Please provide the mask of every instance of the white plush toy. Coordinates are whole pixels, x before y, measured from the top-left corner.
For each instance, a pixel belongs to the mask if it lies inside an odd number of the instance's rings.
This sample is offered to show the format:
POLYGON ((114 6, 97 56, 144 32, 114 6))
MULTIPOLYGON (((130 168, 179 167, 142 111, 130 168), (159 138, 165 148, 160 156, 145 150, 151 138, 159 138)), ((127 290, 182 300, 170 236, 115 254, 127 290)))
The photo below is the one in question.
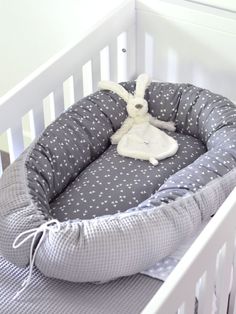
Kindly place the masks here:
POLYGON ((151 164, 155 166, 158 164, 158 160, 164 159, 173 155, 178 151, 178 142, 164 132, 158 129, 159 128, 165 129, 171 131, 175 131, 175 124, 171 121, 167 122, 156 119, 148 113, 148 102, 144 99, 145 91, 150 82, 148 77, 145 73, 138 76, 136 83, 136 88, 134 94, 128 93, 128 91, 119 84, 111 81, 102 81, 98 84, 100 89, 110 90, 116 93, 127 102, 127 108, 128 116, 121 126, 111 137, 111 144, 117 144, 117 150, 120 155, 143 160, 148 160, 151 164))

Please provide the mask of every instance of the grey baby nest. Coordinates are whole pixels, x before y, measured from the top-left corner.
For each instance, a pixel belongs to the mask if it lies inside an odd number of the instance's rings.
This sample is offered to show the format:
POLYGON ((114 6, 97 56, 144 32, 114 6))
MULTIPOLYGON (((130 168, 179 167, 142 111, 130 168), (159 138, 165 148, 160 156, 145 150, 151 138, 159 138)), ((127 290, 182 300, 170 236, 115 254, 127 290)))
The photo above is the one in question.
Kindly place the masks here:
MULTIPOLYGON (((27 266, 35 249, 35 265, 46 276, 78 282, 101 282, 143 271, 173 251, 182 239, 186 238, 198 227, 201 222, 214 214, 236 184, 236 108, 228 99, 188 84, 152 83, 147 90, 145 98, 148 102, 151 114, 162 120, 175 121, 177 131, 168 133, 178 141, 179 147, 177 154, 160 162, 156 168, 147 162, 118 156, 115 145, 110 145, 110 136, 116 131, 127 116, 125 102, 114 93, 107 91, 99 91, 79 101, 52 123, 43 133, 12 165, 5 170, 0 182, 0 250, 2 255, 11 262, 21 267, 27 266), (13 247, 14 240, 20 235, 23 240, 20 245, 13 247), (59 223, 50 223, 51 219, 57 219, 59 223)), ((122 85, 130 92, 134 92, 135 82, 127 82, 122 85)))

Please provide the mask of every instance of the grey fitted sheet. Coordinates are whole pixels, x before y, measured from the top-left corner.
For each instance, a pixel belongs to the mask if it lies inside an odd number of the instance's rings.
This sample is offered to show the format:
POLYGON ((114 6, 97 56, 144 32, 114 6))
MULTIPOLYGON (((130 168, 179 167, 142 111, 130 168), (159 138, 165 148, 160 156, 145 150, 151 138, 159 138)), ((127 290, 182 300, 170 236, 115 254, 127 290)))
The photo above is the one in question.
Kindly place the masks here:
POLYGON ((118 212, 122 212, 132 207, 136 206, 156 192, 165 181, 172 175, 181 169, 189 165, 200 156, 206 152, 206 146, 198 139, 188 135, 172 132, 166 132, 177 140, 179 147, 178 151, 174 156, 160 161, 156 168, 148 162, 120 156, 117 152, 116 146, 112 145, 97 159, 88 166, 85 169, 58 197, 51 202, 49 212, 52 217, 64 221, 70 219, 90 219, 107 214, 114 214, 118 212))
POLYGON ((133 276, 125 277, 104 284, 78 283, 67 282, 55 279, 48 278, 43 275, 35 268, 30 286, 21 297, 16 300, 12 300, 15 294, 28 273, 28 269, 21 269, 11 264, 0 256, 0 314, 55 314, 87 314, 125 314, 123 313, 136 314, 141 312, 141 311, 161 286, 163 282, 144 275, 138 274, 133 276))

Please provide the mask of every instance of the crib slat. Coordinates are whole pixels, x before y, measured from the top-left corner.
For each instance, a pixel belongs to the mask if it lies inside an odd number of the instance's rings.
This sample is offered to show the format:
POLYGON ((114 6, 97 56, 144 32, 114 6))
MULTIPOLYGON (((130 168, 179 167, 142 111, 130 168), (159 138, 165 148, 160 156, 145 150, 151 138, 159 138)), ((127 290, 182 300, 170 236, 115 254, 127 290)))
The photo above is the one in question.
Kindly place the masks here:
POLYGON ((146 33, 145 36, 145 72, 149 74, 150 77, 155 77, 155 74, 158 75, 158 73, 154 73, 155 64, 154 63, 155 43, 154 39, 150 34, 146 33))
POLYGON ((101 73, 101 80, 110 80, 110 74, 109 65, 110 67, 109 60, 109 48, 110 47, 106 46, 100 51, 100 55, 101 73))
MULTIPOLYGON (((138 49, 137 58, 137 73, 141 73, 145 71, 145 32, 139 27, 137 30, 137 51, 138 49)), ((147 74, 151 75, 148 73, 147 73, 147 74)))
POLYGON ((198 309, 199 313, 206 314, 208 314, 212 312, 213 297, 214 291, 215 267, 209 267, 209 269, 207 270, 200 288, 199 295, 199 300, 198 309))
POLYGON ((118 66, 117 71, 117 76, 118 82, 126 81, 127 79, 127 34, 128 33, 124 32, 120 34, 117 39, 117 62, 118 66))
POLYGON ((236 238, 234 237, 235 238, 234 249, 234 253, 233 270, 232 285, 230 293, 230 297, 229 304, 228 314, 236 314, 236 238))
POLYGON ((46 127, 55 120, 55 110, 54 99, 53 92, 51 92, 48 96, 44 98, 43 103, 44 118, 45 126, 46 127))
POLYGON ((75 102, 76 102, 82 98, 83 98, 83 83, 82 74, 82 70, 78 73, 74 73, 73 76, 74 88, 74 92, 75 102))
POLYGON ((55 114, 55 118, 57 118, 64 110, 64 101, 63 88, 63 84, 62 84, 58 86, 57 87, 53 92, 54 100, 55 114))
POLYGON ((110 76, 110 80, 117 82, 117 40, 118 39, 114 40, 109 44, 109 62, 110 76))
POLYGON ((36 105, 34 110, 33 108, 33 119, 35 134, 36 137, 40 135, 43 132, 44 128, 44 116, 43 107, 43 103, 40 102, 37 106, 36 105))
POLYGON ((32 141, 34 140, 36 136, 34 123, 33 110, 30 110, 28 114, 29 124, 29 129, 30 127, 29 133, 30 131, 29 137, 30 135, 30 140, 32 141))
MULTIPOLYGON (((183 304, 178 308, 177 313, 178 314, 186 314, 185 311, 185 306, 184 308, 185 304, 183 304)), ((177 312, 173 312, 170 314, 174 314, 177 312)))
POLYGON ((216 295, 219 296, 219 309, 218 314, 223 314, 227 312, 228 300, 229 292, 231 277, 231 272, 234 250, 233 252, 234 244, 234 239, 231 239, 230 241, 226 243, 225 252, 224 256, 222 259, 222 263, 221 263, 219 271, 221 275, 220 278, 219 287, 216 289, 220 292, 216 295))
POLYGON ((132 27, 131 26, 127 32, 127 72, 128 78, 129 80, 134 79, 134 78, 136 74, 136 53, 135 49, 136 45, 135 26, 134 24, 132 27))
POLYGON ((93 91, 94 93, 97 89, 98 83, 101 79, 101 75, 100 60, 100 54, 92 58, 92 85, 93 91))
POLYGON ((86 96, 92 93, 93 88, 92 73, 92 63, 90 59, 86 64, 84 64, 82 69, 83 77, 83 95, 86 96))
POLYGON ((66 109, 71 106, 75 102, 74 87, 74 82, 72 74, 66 81, 64 81, 63 85, 64 103, 64 108, 66 109))
POLYGON ((8 129, 7 132, 8 143, 10 158, 11 163, 23 152, 24 148, 23 131, 21 122, 17 124, 15 124, 14 129, 8 129))
POLYGON ((194 314, 195 304, 195 294, 193 290, 192 293, 189 294, 187 300, 185 301, 184 308, 184 314, 194 314))

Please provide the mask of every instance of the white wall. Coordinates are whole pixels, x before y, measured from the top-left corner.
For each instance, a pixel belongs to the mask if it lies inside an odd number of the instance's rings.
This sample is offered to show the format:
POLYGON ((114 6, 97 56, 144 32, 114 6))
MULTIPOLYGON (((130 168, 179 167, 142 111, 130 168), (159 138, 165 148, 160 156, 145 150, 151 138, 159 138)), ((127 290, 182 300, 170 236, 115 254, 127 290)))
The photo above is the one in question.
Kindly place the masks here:
POLYGON ((96 23, 107 15, 110 11, 124 0, 39 0, 0 0, 0 97, 39 66, 64 47, 77 40, 96 23))

